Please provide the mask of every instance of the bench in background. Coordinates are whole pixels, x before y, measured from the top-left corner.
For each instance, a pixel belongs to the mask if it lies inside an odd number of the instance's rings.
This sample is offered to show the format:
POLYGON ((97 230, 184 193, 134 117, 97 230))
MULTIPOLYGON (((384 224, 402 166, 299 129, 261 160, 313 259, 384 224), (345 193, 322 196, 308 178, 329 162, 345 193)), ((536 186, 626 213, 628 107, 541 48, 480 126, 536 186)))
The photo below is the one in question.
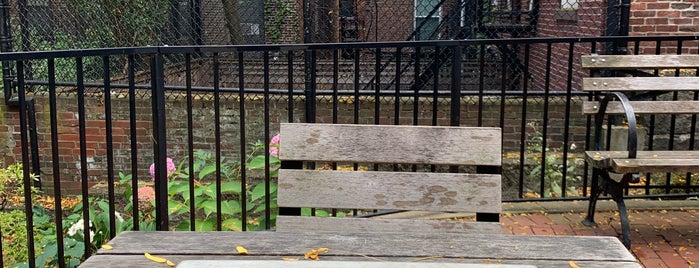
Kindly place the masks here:
POLYGON ((594 218, 595 207, 599 194, 603 191, 609 193, 617 204, 620 214, 624 246, 630 247, 630 225, 624 201, 623 189, 627 188, 629 184, 639 182, 642 173, 695 172, 699 171, 699 151, 678 151, 674 150, 664 151, 648 151, 638 150, 644 145, 638 144, 636 116, 645 115, 654 115, 699 114, 699 103, 696 92, 692 97, 683 99, 673 92, 689 91, 694 92, 699 91, 699 77, 659 76, 659 70, 668 69, 673 73, 678 69, 690 69, 695 72, 699 67, 699 55, 587 55, 582 57, 582 67, 589 69, 596 73, 606 72, 615 74, 614 77, 595 77, 583 78, 583 90, 599 93, 602 99, 583 103, 583 113, 595 116, 594 149, 586 152, 586 161, 592 165, 592 175, 590 199, 587 217, 582 223, 588 226, 596 225, 594 218), (602 127, 607 115, 621 115, 627 120, 628 134, 627 151, 609 151, 609 139, 607 139, 607 148, 602 148, 602 127), (671 92, 670 97, 657 98, 671 92))
POLYGON ((501 129, 494 128, 374 125, 314 124, 295 123, 280 125, 280 156, 282 167, 279 172, 278 203, 281 211, 276 223, 276 231, 284 231, 399 232, 461 232, 500 233, 499 214, 501 210, 501 129), (466 221, 368 218, 352 217, 320 217, 300 216, 300 208, 326 208, 374 210, 465 212, 476 212, 476 221, 466 221), (369 171, 300 169, 302 163, 339 163, 383 164, 409 164, 379 172, 371 167, 369 171), (455 166, 471 166, 470 173, 453 173, 455 166), (410 167, 414 165, 427 165, 427 172, 422 172, 425 166, 410 167), (435 172, 431 172, 431 165, 438 165, 435 172))

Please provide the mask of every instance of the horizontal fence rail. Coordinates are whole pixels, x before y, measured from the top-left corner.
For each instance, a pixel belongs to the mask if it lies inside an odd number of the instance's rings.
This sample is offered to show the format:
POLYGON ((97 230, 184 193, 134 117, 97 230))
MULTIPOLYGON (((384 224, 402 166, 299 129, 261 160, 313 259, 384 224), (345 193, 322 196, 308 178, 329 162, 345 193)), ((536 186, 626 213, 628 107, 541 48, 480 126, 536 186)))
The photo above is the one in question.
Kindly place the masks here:
MULTIPOLYGON (((3 259, 3 267, 24 262, 30 267, 44 266, 47 261, 60 267, 75 266, 122 230, 244 231, 273 229, 278 209, 276 199, 279 140, 277 136, 280 122, 419 125, 488 126, 503 128, 503 199, 507 201, 554 200, 583 200, 588 194, 588 169, 582 158, 592 139, 590 132, 591 118, 582 115, 581 101, 598 97, 579 91, 581 78, 591 75, 579 68, 580 55, 604 52, 606 46, 623 44, 632 53, 651 46, 660 54, 699 53, 697 36, 670 36, 666 37, 618 37, 444 41, 286 45, 149 47, 14 53, 0 53, 0 62, 16 71, 5 75, 14 87, 4 89, 8 140, 16 141, 15 154, 5 153, 4 164, 22 163, 18 186, 24 201, 4 206, 3 210, 22 210, 27 234, 27 250, 11 262, 3 259), (41 196, 52 196, 51 202, 37 202, 41 196), (31 186, 41 189, 42 194, 32 194, 31 186)), ((695 150, 696 116, 681 118, 640 118, 647 130, 646 147, 695 150)), ((698 195, 699 179, 693 174, 654 174, 626 191, 631 198, 684 198, 698 195)), ((368 166, 364 163, 316 163, 316 168, 403 168, 415 170, 419 167, 368 166)), ((357 214, 357 211, 308 208, 303 214, 340 216, 357 214)), ((697 70, 670 70, 671 75, 698 76, 697 70)))

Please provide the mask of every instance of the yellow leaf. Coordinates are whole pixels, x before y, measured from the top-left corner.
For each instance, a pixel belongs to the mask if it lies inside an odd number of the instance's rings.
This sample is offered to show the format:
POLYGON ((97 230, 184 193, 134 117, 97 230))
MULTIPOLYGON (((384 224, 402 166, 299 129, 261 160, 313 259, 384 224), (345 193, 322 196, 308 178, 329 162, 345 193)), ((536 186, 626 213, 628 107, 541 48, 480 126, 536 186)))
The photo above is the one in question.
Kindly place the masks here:
POLYGON ((176 266, 175 265, 172 261, 168 260, 167 259, 166 263, 168 266, 172 267, 176 266))
POLYGON ((247 255, 248 253, 247 249, 242 246, 237 246, 236 249, 239 254, 243 255, 247 255))
POLYGON ((103 249, 108 250, 112 250, 113 248, 113 247, 107 244, 104 244, 100 247, 103 249))
POLYGON ((578 266, 575 262, 571 260, 570 262, 569 260, 569 264, 570 268, 580 268, 580 266, 578 266))
POLYGON ((319 255, 328 251, 330 249, 326 248, 320 248, 316 249, 312 249, 307 252, 304 256, 305 259, 319 260, 319 255))
POLYGON ((145 257, 149 260, 160 263, 164 263, 168 260, 166 259, 161 257, 157 257, 152 255, 148 253, 144 253, 145 257))
POLYGON ((298 258, 282 257, 282 260, 287 261, 297 261, 300 259, 298 258))

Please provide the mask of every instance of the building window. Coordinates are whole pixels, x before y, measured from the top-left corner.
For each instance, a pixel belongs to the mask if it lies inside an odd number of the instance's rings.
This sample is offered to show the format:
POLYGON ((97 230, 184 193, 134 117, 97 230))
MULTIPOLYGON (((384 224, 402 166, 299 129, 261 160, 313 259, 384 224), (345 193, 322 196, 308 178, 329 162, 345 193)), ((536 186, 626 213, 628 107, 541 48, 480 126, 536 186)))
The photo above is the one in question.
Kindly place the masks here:
POLYGON ((566 10, 571 10, 578 9, 578 0, 561 0, 561 9, 566 10))
POLYGON ((421 40, 438 39, 438 36, 436 32, 440 22, 441 12, 441 7, 438 6, 440 1, 438 0, 415 0, 415 23, 414 27, 417 32, 415 39, 417 40, 421 40), (435 11, 432 16, 428 16, 434 11, 435 11))

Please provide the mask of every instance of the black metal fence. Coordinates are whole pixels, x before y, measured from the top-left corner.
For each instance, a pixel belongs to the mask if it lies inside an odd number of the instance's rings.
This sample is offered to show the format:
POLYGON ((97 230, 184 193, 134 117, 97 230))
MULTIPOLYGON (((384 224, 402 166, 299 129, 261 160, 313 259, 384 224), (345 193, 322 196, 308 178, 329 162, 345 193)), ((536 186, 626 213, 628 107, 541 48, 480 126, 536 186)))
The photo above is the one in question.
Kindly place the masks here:
MULTIPOLYGON (((3 266, 24 262, 32 267, 45 265, 74 266, 122 230, 221 230, 242 231, 273 228, 276 215, 276 142, 272 142, 280 122, 329 122, 334 123, 493 126, 503 128, 504 146, 503 188, 506 201, 584 199, 588 192, 587 169, 580 154, 590 145, 590 119, 581 115, 580 101, 595 97, 578 91, 579 78, 590 75, 578 69, 579 55, 604 51, 605 46, 624 43, 638 52, 641 45, 663 51, 697 53, 697 36, 631 37, 487 40, 244 46, 169 46, 16 53, 0 54, 0 61, 15 68, 9 100, 16 98, 16 109, 9 103, 3 111, 9 123, 8 140, 17 140, 17 156, 5 152, 4 159, 23 163, 23 197, 4 209, 24 211, 25 250, 14 260, 3 259, 3 266), (55 198, 45 203, 29 190, 33 184, 31 174, 37 174, 44 194, 55 198), (501 53, 506 48, 516 53, 501 53)), ((627 190, 630 197, 695 197, 699 183, 695 175, 680 174, 676 177, 662 175, 649 178, 627 190)), ((646 136, 652 149, 661 147, 660 139, 673 140, 675 150, 697 131, 676 124, 657 128, 653 123, 661 121, 660 117, 650 121, 638 120, 653 130, 646 136)), ((342 215, 346 212, 309 209, 303 212, 316 215, 342 215)), ((16 245, 3 242, 0 250, 16 252, 16 245)), ((682 70, 682 75, 697 75, 697 70, 682 70)), ((693 140, 685 148, 695 150, 693 140)), ((3 235, 17 229, 2 229, 3 235)), ((692 127, 697 118, 689 117, 692 127)))

